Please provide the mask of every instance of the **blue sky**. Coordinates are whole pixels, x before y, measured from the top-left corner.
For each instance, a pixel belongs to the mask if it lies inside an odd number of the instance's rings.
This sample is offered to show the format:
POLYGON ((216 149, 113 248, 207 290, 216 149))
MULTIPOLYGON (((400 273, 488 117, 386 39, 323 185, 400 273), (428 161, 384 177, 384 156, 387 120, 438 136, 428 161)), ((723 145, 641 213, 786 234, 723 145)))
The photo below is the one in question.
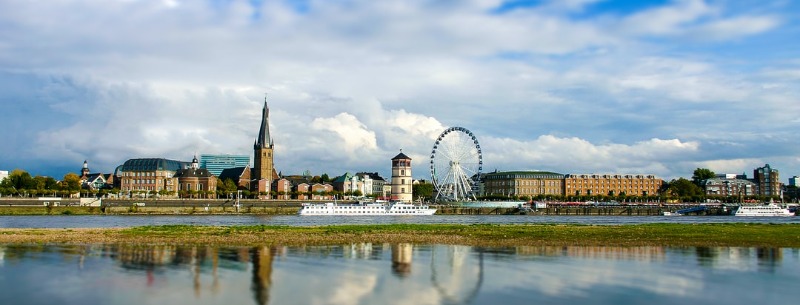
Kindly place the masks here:
POLYGON ((448 126, 465 126, 477 136, 483 149, 485 170, 545 170, 563 173, 645 173, 669 179, 690 176, 694 168, 705 167, 720 173, 747 173, 767 163, 781 171, 782 182, 800 173, 800 145, 796 139, 800 116, 800 5, 795 1, 715 1, 711 0, 629 1, 566 0, 558 1, 512 1, 478 0, 456 1, 234 1, 53 1, 45 4, 11 0, 0 4, 0 170, 26 169, 34 174, 62 177, 68 171, 78 172, 84 159, 94 171, 109 172, 129 158, 160 157, 189 161, 195 153, 251 154, 265 92, 269 92, 276 167, 285 174, 376 171, 388 176, 390 159, 401 149, 415 160, 414 178, 428 179, 428 154, 437 136, 448 126))

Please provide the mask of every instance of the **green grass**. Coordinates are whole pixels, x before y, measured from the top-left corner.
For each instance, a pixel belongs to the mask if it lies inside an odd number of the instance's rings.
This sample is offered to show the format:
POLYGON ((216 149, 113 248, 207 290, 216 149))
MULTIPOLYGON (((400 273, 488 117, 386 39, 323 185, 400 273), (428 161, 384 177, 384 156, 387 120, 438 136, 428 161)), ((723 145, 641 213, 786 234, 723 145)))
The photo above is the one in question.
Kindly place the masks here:
POLYGON ((63 206, 52 207, 36 206, 15 206, 11 207, 5 206, 0 206, 0 215, 7 216, 19 216, 42 215, 95 215, 102 214, 99 207, 85 207, 73 206, 69 207, 63 206))
POLYGON ((130 228, 80 229, 0 229, 0 243, 110 243, 167 244, 242 245, 329 245, 368 242, 375 243, 454 244, 481 246, 535 246, 539 245, 562 246, 574 245, 583 246, 728 246, 751 247, 787 247, 800 248, 800 224, 725 224, 651 224, 629 225, 586 225, 542 224, 514 225, 480 224, 467 225, 453 224, 399 224, 377 225, 344 225, 301 227, 266 225, 234 226, 200 226, 180 225, 146 226, 130 228))
POLYGON ((713 246, 718 245, 741 246, 777 246, 800 247, 800 225, 792 224, 652 224, 630 225, 573 225, 551 224, 515 225, 478 224, 470 225, 446 224, 390 224, 386 225, 342 225, 310 227, 271 226, 265 225, 217 227, 176 225, 139 227, 122 230, 121 235, 132 237, 167 237, 190 242, 194 236, 225 237, 227 242, 249 244, 254 238, 258 240, 300 244, 327 240, 333 243, 395 241, 449 243, 516 245, 539 244, 568 245, 578 244, 599 245, 660 245, 713 246))

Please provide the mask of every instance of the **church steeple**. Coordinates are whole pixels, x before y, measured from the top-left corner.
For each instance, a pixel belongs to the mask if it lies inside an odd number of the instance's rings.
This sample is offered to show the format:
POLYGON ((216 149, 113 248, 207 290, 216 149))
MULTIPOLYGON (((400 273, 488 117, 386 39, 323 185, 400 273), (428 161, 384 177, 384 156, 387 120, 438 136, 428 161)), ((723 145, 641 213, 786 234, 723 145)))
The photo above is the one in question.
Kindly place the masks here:
POLYGON ((255 140, 254 147, 254 156, 253 160, 254 166, 252 169, 251 179, 257 181, 252 185, 253 191, 264 192, 269 192, 273 181, 276 178, 274 174, 273 151, 274 146, 269 129, 269 109, 265 98, 264 106, 262 112, 262 120, 258 136, 255 140))
POLYGON ((83 177, 87 177, 89 175, 90 171, 88 167, 88 163, 86 159, 83 164, 81 172, 82 176, 83 177))
POLYGON ((264 106, 262 112, 262 118, 261 125, 258 136, 256 139, 254 146, 255 149, 264 148, 272 148, 273 144, 270 134, 269 127, 269 110, 265 96, 264 106))

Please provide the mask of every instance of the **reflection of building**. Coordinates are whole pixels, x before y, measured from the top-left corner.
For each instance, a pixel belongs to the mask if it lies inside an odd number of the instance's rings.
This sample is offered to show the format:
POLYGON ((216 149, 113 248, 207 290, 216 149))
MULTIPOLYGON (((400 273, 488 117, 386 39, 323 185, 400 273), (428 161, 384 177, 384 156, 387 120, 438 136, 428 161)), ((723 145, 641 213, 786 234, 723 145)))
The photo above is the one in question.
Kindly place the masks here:
POLYGON ((560 246, 556 247, 550 246, 520 246, 515 248, 514 255, 525 256, 542 256, 557 257, 564 256, 569 257, 599 259, 618 260, 657 261, 661 261, 665 260, 666 255, 664 247, 651 247, 647 246, 641 247, 619 247, 597 246, 560 246))
POLYGON ((268 304, 270 293, 273 254, 270 248, 263 246, 251 250, 253 273, 251 289, 253 290, 255 300, 257 304, 261 305, 268 304))
POLYGON ((401 277, 407 277, 411 272, 411 268, 413 252, 413 248, 412 244, 404 243, 399 244, 393 244, 391 247, 392 271, 397 275, 401 277))

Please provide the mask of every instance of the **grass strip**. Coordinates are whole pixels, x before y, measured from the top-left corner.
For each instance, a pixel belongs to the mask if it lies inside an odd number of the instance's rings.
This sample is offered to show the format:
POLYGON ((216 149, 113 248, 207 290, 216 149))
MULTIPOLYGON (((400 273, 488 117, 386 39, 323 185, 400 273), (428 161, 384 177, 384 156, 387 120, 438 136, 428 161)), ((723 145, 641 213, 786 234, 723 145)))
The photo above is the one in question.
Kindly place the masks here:
POLYGON ((578 245, 583 246, 727 246, 750 247, 787 247, 800 248, 800 224, 724 224, 663 224, 607 225, 539 224, 517 225, 477 224, 470 225, 444 224, 343 225, 304 227, 263 225, 241 226, 200 226, 180 225, 148 226, 128 228, 36 229, 0 229, 0 243, 57 243, 74 244, 97 243, 176 244, 228 245, 237 246, 274 245, 332 245, 367 242, 378 243, 450 244, 495 247, 537 245, 560 246, 578 245))

